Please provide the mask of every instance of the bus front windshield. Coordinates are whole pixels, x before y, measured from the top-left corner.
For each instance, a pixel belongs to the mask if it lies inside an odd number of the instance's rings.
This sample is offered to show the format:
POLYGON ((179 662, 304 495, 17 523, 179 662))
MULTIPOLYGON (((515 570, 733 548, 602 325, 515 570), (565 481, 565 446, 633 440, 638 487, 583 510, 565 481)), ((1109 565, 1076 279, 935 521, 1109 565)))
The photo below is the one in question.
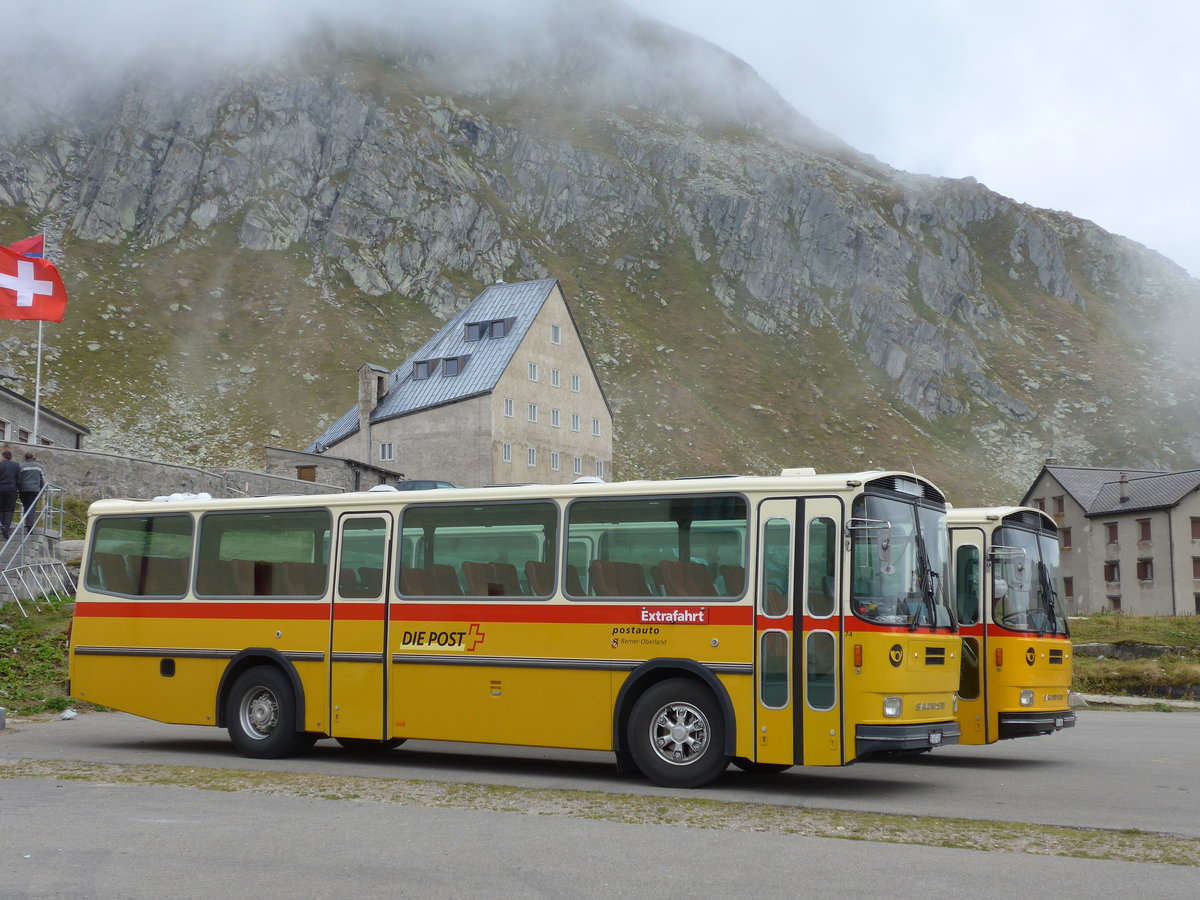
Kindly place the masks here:
POLYGON ((948 543, 945 512, 886 497, 867 495, 855 499, 850 527, 852 548, 852 610, 860 618, 880 624, 952 627, 952 620, 948 605, 948 543))
POLYGON ((1059 547, 1056 538, 1006 526, 996 530, 992 552, 992 572, 993 622, 1011 630, 1067 635, 1067 616, 1056 588, 1059 574, 1059 547))

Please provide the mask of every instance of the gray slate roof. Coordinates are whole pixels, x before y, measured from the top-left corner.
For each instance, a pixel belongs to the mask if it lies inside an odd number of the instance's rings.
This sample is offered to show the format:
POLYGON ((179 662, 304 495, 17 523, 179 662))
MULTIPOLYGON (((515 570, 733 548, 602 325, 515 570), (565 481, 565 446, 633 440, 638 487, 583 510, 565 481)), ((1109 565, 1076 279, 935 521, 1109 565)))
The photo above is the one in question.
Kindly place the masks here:
MULTIPOLYGON (((428 341, 390 374, 386 392, 370 415, 371 424, 492 392, 529 329, 558 280, 549 278, 512 284, 498 283, 487 287, 471 304, 450 320, 428 341), (414 362, 459 356, 470 356, 459 375, 444 377, 441 363, 430 378, 413 379, 414 362), (486 337, 476 341, 465 341, 465 324, 513 318, 511 328, 503 338, 486 337)), ((358 431, 358 409, 355 405, 306 448, 306 452, 321 453, 358 431)))
POLYGON ((1107 515, 1114 513, 1166 508, 1177 505, 1186 495, 1200 488, 1200 470, 1175 472, 1110 468, 1082 468, 1048 465, 1043 470, 1054 477, 1082 508, 1088 517, 1107 515), (1123 503, 1120 498, 1120 478, 1123 473, 1129 479, 1126 488, 1127 498, 1123 503))

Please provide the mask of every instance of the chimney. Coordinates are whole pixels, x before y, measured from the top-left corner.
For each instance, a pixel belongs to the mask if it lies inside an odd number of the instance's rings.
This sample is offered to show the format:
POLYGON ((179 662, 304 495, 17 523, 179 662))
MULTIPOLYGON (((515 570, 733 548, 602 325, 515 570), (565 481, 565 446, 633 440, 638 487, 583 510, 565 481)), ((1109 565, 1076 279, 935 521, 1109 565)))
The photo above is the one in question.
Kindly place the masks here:
POLYGON ((381 367, 365 363, 358 371, 359 381, 358 388, 358 415, 360 431, 365 434, 368 429, 370 416, 386 392, 388 372, 381 367))
POLYGON ((1119 501, 1123 503, 1127 502, 1129 498, 1128 493, 1128 478, 1126 473, 1122 472, 1118 481, 1119 487, 1119 501))

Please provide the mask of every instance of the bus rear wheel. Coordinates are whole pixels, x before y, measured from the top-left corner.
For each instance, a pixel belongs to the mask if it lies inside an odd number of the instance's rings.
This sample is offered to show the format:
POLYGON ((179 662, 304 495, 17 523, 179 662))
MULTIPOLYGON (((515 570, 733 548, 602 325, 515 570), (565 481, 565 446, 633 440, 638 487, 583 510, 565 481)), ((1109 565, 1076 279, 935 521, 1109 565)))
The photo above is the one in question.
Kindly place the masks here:
POLYGON ((725 728, 723 718, 716 699, 706 687, 690 679, 674 678, 653 685, 635 703, 630 716, 627 736, 629 752, 637 766, 648 779, 662 786, 689 788, 700 787, 712 781, 725 770, 730 759, 724 754, 725 728))
POLYGON ((241 673, 235 680, 227 699, 226 721, 231 740, 241 754, 248 757, 265 759, 286 757, 312 745, 315 737, 296 730, 296 695, 288 679, 279 669, 272 666, 258 666, 241 673))

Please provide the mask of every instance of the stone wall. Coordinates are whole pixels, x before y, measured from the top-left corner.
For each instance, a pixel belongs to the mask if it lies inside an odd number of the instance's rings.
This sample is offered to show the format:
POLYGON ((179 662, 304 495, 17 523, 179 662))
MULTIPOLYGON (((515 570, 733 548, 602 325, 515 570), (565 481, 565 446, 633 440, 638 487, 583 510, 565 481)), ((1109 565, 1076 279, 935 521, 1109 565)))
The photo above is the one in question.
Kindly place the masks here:
MULTIPOLYGON (((217 498, 279 494, 316 494, 341 492, 342 488, 324 483, 303 481, 293 478, 241 469, 209 469, 104 453, 55 447, 40 447, 34 451, 46 470, 48 483, 64 489, 67 495, 89 501, 114 498, 147 499, 162 495, 206 492, 217 498)), ((31 448, 27 445, 9 442, 14 457, 19 463, 31 448)))

